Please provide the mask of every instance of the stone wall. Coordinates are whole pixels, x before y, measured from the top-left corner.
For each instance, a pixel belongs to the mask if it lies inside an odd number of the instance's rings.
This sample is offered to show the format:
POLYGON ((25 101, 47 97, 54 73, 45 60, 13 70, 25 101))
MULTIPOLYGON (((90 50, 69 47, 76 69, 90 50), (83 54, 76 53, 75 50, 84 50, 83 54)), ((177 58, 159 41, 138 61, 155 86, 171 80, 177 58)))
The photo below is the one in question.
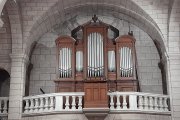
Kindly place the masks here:
POLYGON ((30 79, 30 84, 29 88, 30 90, 30 94, 41 94, 40 90, 38 89, 42 88, 43 89, 45 93, 50 93, 55 92, 55 86, 54 81, 56 78, 56 51, 55 40, 58 36, 51 33, 47 33, 39 40, 33 52, 31 59, 31 63, 33 64, 33 68, 31 72, 30 79))
POLYGON ((0 28, 0 68, 2 68, 9 72, 10 75, 10 70, 11 66, 10 57, 9 55, 12 51, 12 45, 11 32, 9 20, 6 10, 3 10, 3 15, 1 16, 1 20, 2 19, 4 23, 2 28, 0 28))
MULTIPOLYGON (((11 53, 12 47, 11 33, 9 19, 7 15, 5 10, 3 10, 3 14, 1 18, 2 19, 4 23, 2 28, 0 28, 0 69, 4 69, 5 70, 10 74, 11 70, 10 72, 11 67, 11 63, 9 54, 11 53)), ((9 95, 9 89, 10 83, 9 79, 5 80, 5 81, 1 79, 0 80, 0 97, 8 97, 9 95)), ((1 78, 3 78, 2 76, 1 78)))

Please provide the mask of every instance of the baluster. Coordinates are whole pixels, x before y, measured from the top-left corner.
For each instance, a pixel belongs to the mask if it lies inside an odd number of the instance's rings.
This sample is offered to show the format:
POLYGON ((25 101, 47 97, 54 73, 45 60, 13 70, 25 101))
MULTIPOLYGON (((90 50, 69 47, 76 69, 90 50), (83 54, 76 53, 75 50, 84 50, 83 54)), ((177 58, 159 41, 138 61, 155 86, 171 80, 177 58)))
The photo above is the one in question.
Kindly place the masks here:
POLYGON ((2 110, 2 100, 0 98, 0 114, 2 110))
POLYGON ((155 96, 154 99, 154 110, 158 110, 158 97, 155 96))
POLYGON ((116 109, 118 110, 122 109, 120 107, 121 103, 120 105, 120 95, 115 96, 117 97, 117 101, 116 105, 117 105, 116 109))
POLYGON ((49 97, 45 97, 45 101, 44 110, 46 111, 50 110, 48 109, 49 105, 49 97))
POLYGON ((144 109, 147 110, 148 110, 148 96, 144 96, 144 109))
POLYGON ((112 110, 116 109, 114 107, 114 101, 113 100, 114 96, 112 95, 110 95, 110 109, 112 110))
POLYGON ((51 108, 49 108, 51 112, 52 111, 54 110, 54 97, 52 95, 50 98, 50 103, 49 107, 51 108))
POLYGON ((78 96, 79 100, 78 105, 78 110, 82 110, 82 96, 78 96))
POLYGON ((69 96, 66 96, 66 101, 65 106, 65 110, 69 110, 69 96))
POLYGON ((72 96, 72 110, 75 110, 76 109, 76 105, 75 101, 76 97, 74 96, 72 96))
POLYGON ((150 110, 154 110, 153 97, 151 96, 149 96, 149 108, 150 110))
POLYGON ((129 109, 132 110, 137 110, 137 95, 132 95, 134 94, 130 95, 129 96, 129 102, 128 100, 129 104, 129 109))
POLYGON ((34 100, 32 99, 30 99, 30 111, 28 112, 33 112, 34 106, 34 100))
POLYGON ((28 113, 29 111, 29 100, 27 98, 25 101, 24 113, 28 113))
POLYGON ((162 111, 163 111, 163 101, 162 103, 163 99, 162 97, 159 97, 159 110, 162 111))
POLYGON ((44 104, 42 96, 40 99, 39 112, 42 112, 44 109, 43 110, 44 104))
POLYGON ((38 112, 39 105, 38 100, 38 98, 35 98, 35 101, 34 112, 38 112))
POLYGON ((143 96, 140 95, 139 98, 139 109, 142 110, 143 110, 143 105, 144 103, 143 96))
POLYGON ((123 95, 123 109, 126 110, 127 108, 126 95, 123 95))
POLYGON ((7 100, 4 100, 4 104, 3 113, 6 114, 7 112, 7 100))
POLYGON ((164 101, 164 109, 165 111, 169 111, 168 108, 168 100, 165 96, 164 101))

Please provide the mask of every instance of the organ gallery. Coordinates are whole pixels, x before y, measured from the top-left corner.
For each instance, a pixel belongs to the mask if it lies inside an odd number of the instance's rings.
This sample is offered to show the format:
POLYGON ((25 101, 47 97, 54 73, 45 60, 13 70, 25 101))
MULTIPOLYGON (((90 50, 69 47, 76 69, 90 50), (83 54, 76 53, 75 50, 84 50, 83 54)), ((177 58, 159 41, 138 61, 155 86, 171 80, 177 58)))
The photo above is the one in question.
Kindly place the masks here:
POLYGON ((135 41, 136 41, 131 32, 127 35, 119 36, 119 30, 110 25, 106 24, 101 21, 94 15, 90 21, 76 28, 71 32, 71 36, 61 36, 56 40, 57 52, 57 63, 58 75, 55 81, 56 85, 56 92, 85 92, 84 105, 85 108, 98 107, 108 107, 108 99, 107 92, 120 91, 139 91, 138 83, 137 62, 136 58, 135 41))

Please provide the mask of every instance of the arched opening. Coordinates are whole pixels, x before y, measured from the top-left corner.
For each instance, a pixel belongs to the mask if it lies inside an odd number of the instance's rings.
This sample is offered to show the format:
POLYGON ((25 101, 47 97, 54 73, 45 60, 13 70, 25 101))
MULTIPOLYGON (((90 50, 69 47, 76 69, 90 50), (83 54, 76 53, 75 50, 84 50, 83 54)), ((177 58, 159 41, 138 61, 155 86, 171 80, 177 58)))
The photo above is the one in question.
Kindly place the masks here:
POLYGON ((8 97, 9 95, 10 81, 10 77, 9 73, 5 70, 4 69, 0 69, 0 97, 8 97))
MULTIPOLYGON (((47 64, 45 66, 41 63, 37 63, 37 58, 42 59, 41 57, 45 58, 44 61, 47 62, 49 58, 44 55, 38 56, 43 51, 48 51, 50 57, 54 55, 53 50, 55 45, 53 44, 49 45, 49 43, 53 43, 54 36, 65 35, 70 35, 71 31, 79 25, 85 23, 91 17, 91 14, 97 14, 102 21, 115 27, 121 30, 122 34, 127 33, 129 28, 127 27, 128 23, 131 24, 131 28, 134 32, 135 38, 137 38, 138 59, 140 59, 139 66, 140 64, 141 70, 140 68, 142 74, 138 75, 142 78, 142 86, 144 86, 140 89, 144 92, 148 92, 161 93, 166 93, 166 87, 162 88, 162 83, 165 87, 167 85, 162 82, 161 72, 158 67, 158 63, 162 57, 166 59, 165 55, 166 51, 163 40, 163 37, 160 30, 159 30, 157 25, 153 24, 150 19, 144 19, 145 15, 141 16, 135 12, 130 11, 128 8, 124 8, 120 6, 112 5, 97 4, 99 9, 91 9, 95 7, 89 3, 88 5, 86 4, 74 7, 74 6, 69 7, 65 8, 65 15, 60 15, 56 10, 51 14, 46 13, 41 17, 46 20, 42 21, 37 20, 37 22, 42 24, 34 24, 31 30, 31 35, 28 37, 26 53, 31 55, 32 48, 34 41, 40 43, 43 41, 43 45, 45 43, 48 49, 42 48, 40 46, 36 48, 37 52, 33 54, 34 64, 39 64, 33 66, 34 68, 34 75, 30 75, 33 81, 33 82, 37 82, 37 91, 39 91, 39 86, 43 86, 47 85, 47 81, 55 77, 46 77, 43 80, 41 74, 45 76, 47 75, 44 70, 47 65, 49 70, 50 66, 54 69, 55 64, 47 64), (46 27, 48 28, 42 29, 43 24, 45 26, 46 21, 50 20, 53 16, 56 20, 50 25, 46 27), (43 36, 47 36, 46 35, 50 38, 48 42, 42 40, 43 36), (35 72, 38 68, 40 70, 41 66, 44 67, 41 73, 35 72), (112 7, 117 8, 113 11, 109 11, 111 10, 107 9, 112 7), (159 44, 159 46, 156 46, 156 40, 159 44), (152 86, 156 86, 156 88, 152 90, 152 86), (103 12, 99 11, 101 7, 102 10, 103 8, 103 12), (162 54, 157 55, 157 51, 162 54), (36 81, 42 79, 40 83, 36 81), (78 13, 74 13, 74 11, 79 11, 78 13), (82 8, 84 10, 78 10, 82 8), (39 54, 38 51, 42 51, 39 54), (151 74, 148 74, 150 70, 151 74), (144 51, 141 50, 143 47, 144 51), (52 36, 47 35, 51 34, 52 36), (45 79, 49 79, 47 80, 45 81, 45 79), (44 81, 43 84, 42 80, 44 81)), ((44 91, 52 91, 50 86, 46 86, 50 88, 44 91)), ((56 76, 52 73, 52 71, 48 73, 52 76, 56 76)), ((35 91, 34 86, 33 86, 31 91, 35 91)), ((48 38, 43 38, 46 39, 48 38)))

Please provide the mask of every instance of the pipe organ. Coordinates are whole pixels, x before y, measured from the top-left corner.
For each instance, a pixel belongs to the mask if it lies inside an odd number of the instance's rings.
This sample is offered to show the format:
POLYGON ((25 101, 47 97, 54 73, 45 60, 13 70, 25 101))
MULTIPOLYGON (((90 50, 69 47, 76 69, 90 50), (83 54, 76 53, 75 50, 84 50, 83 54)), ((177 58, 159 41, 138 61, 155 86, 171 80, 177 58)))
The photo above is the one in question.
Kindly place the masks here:
POLYGON ((137 63, 136 57, 135 46, 135 38, 131 35, 127 35, 119 36, 119 30, 110 25, 104 23, 95 16, 90 21, 83 25, 79 26, 73 30, 71 36, 61 36, 56 40, 57 50, 57 80, 55 80, 56 86, 56 92, 72 92, 85 91, 85 96, 84 100, 86 108, 93 107, 107 107, 108 105, 107 91, 138 91, 138 79, 136 63, 137 63), (80 37, 79 34, 81 31, 82 35, 80 37), (112 36, 109 37, 109 31, 112 36))

